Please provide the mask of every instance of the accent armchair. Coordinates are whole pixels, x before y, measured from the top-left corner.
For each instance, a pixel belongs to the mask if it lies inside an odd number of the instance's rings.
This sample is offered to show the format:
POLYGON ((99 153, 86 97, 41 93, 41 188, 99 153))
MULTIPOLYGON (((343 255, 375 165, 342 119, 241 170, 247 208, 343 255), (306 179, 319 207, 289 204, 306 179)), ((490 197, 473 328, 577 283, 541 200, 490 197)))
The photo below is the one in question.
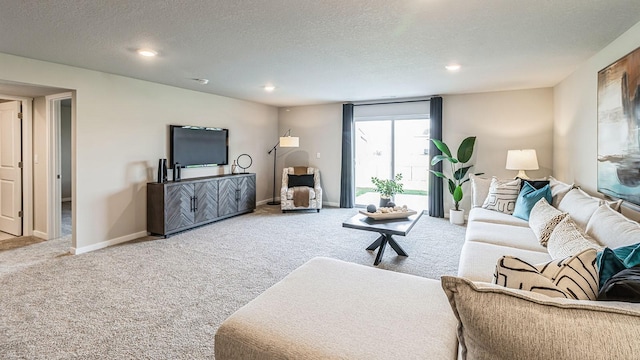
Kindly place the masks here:
POLYGON ((283 169, 281 193, 280 195, 281 207, 282 213, 291 210, 304 210, 315 209, 318 213, 322 207, 322 189, 320 183, 320 174, 318 168, 308 167, 288 167, 283 169))

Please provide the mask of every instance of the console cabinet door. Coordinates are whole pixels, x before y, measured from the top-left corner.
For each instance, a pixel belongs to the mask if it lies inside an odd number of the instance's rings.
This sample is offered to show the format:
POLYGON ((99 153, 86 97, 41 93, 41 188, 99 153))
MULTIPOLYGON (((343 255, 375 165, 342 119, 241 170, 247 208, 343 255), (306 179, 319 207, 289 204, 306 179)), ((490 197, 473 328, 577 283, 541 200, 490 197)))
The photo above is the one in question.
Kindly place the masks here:
POLYGON ((211 181, 201 182, 195 183, 195 222, 198 223, 211 221, 218 217, 218 180, 213 180, 211 181))
POLYGON ((245 176, 239 178, 238 181, 239 196, 238 209, 239 212, 255 209, 256 205, 256 191, 255 176, 245 176))
POLYGON ((239 196, 238 191, 238 183, 236 178, 226 178, 218 180, 218 216, 222 217, 223 216, 236 213, 238 212, 238 200, 239 196))
POLYGON ((178 184, 176 185, 171 185, 166 187, 165 207, 166 231, 169 232, 193 224, 195 219, 193 209, 193 204, 192 200, 193 194, 193 184, 178 184))

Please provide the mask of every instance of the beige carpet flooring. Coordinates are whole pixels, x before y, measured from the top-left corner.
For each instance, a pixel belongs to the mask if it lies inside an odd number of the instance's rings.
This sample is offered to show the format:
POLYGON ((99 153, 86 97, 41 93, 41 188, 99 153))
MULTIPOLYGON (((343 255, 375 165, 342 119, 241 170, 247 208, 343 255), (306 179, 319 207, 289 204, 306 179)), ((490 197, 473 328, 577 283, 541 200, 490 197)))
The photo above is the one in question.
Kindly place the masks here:
MULTIPOLYGON (((317 256, 326 256, 371 266, 376 254, 364 249, 377 237, 377 233, 341 228, 342 221, 355 214, 357 210, 328 208, 319 212, 295 212, 283 214, 275 206, 261 206, 253 213, 229 219, 164 239, 144 239, 77 256, 68 255, 70 236, 0 253, 0 359, 213 359, 215 331, 224 319, 306 261, 317 256)), ((396 237, 410 257, 397 257, 389 247, 379 268, 438 279, 442 274, 456 274, 465 227, 451 225, 445 220, 423 216, 406 238, 396 237)))

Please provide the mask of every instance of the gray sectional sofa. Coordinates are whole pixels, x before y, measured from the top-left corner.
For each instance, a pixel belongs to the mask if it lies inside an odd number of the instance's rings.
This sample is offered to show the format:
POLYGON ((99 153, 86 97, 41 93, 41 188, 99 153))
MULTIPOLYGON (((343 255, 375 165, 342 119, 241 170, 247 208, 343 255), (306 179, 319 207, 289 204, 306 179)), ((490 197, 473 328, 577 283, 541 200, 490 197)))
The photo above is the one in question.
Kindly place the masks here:
MULTIPOLYGON (((506 214, 475 207, 470 211, 465 241, 461 255, 458 277, 444 276, 440 281, 324 258, 313 258, 228 318, 220 327, 215 336, 215 352, 217 360, 236 359, 582 359, 638 359, 640 349, 640 304, 562 299, 491 284, 498 259, 505 255, 512 255, 534 264, 548 262, 552 258, 525 221, 506 214)), ((601 246, 640 243, 640 226, 630 221, 625 225, 624 240, 616 235, 614 229, 620 227, 619 219, 608 212, 610 208, 603 200, 590 197, 578 190, 569 194, 570 187, 565 187, 563 195, 556 190, 554 205, 576 218, 601 246), (598 210, 605 214, 601 223, 608 231, 598 228, 598 219, 590 220, 598 210)))

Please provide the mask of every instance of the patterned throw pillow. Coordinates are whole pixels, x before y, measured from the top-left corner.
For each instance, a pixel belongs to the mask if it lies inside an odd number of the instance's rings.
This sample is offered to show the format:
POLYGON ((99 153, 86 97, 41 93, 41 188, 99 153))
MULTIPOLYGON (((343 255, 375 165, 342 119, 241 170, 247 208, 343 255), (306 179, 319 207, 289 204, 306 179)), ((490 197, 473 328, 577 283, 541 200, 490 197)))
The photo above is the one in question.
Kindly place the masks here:
POLYGON ((595 249, 596 251, 600 251, 604 248, 583 232, 572 219, 570 216, 566 216, 555 228, 549 238, 547 245, 547 250, 552 259, 562 259, 576 254, 586 249, 595 249))
POLYGON ((568 214, 558 210, 549 204, 545 199, 541 199, 535 204, 530 213, 529 218, 529 226, 542 246, 547 246, 547 243, 551 234, 555 228, 568 214))
POLYGON ((553 261, 544 264, 532 265, 515 257, 505 256, 498 260, 493 281, 496 284, 511 288, 529 291, 546 295, 550 297, 561 297, 578 300, 596 300, 598 292, 598 275, 596 267, 596 249, 587 249, 580 253, 568 258, 553 261))
POLYGON ((512 180, 508 182, 500 182, 497 178, 493 178, 490 186, 489 193, 482 207, 486 209, 498 211, 511 215, 514 211, 517 198, 520 191, 520 179, 512 180))

